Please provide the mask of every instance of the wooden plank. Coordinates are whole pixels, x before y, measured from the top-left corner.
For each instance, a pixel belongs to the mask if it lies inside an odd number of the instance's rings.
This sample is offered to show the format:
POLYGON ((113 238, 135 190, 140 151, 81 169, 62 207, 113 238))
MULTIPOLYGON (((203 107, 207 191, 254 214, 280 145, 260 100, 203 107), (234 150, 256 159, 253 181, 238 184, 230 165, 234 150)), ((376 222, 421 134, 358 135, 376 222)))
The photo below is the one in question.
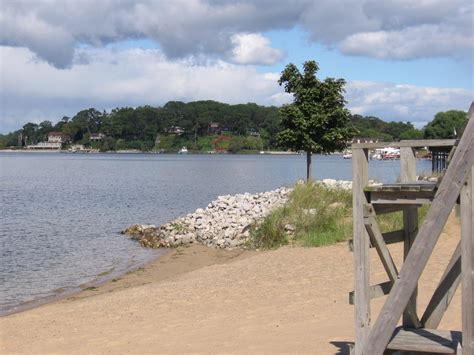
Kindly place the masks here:
MULTIPOLYGON (((405 241, 404 240, 404 230, 398 230, 394 231, 385 233, 382 234, 384 240, 387 245, 405 241)), ((353 239, 349 239, 348 241, 348 245, 349 251, 353 252, 354 251, 353 246, 353 239)), ((375 247, 370 242, 369 247, 371 248, 375 247)))
POLYGON ((388 147, 414 147, 412 148, 421 147, 434 147, 453 146, 457 140, 454 139, 435 139, 431 140, 404 140, 397 142, 389 142, 367 143, 352 143, 352 149, 372 149, 388 147))
POLYGON ((382 354, 388 343, 398 321, 412 294, 432 252, 442 230, 453 208, 462 187, 472 169, 474 162, 474 102, 470 110, 470 118, 451 162, 440 184, 435 198, 415 241, 394 285, 369 335, 364 344, 364 354, 376 355, 382 354))
MULTIPOLYGON (((400 179, 403 187, 417 187, 420 192, 422 188, 427 186, 426 184, 412 183, 416 181, 416 159, 414 149, 411 147, 400 147, 401 158, 400 179)), ((412 245, 418 231, 418 210, 416 209, 403 210, 404 238, 404 260, 405 260, 412 245)), ((417 289, 416 287, 403 313, 402 322, 404 328, 414 328, 420 326, 420 322, 413 322, 413 314, 417 314, 417 289)), ((430 188, 434 188, 434 186, 430 184, 430 188)))
POLYGON ((453 297, 458 286, 461 280, 461 242, 459 242, 437 287, 422 317, 421 322, 424 327, 432 329, 436 329, 438 326, 453 297))
POLYGON ((370 303, 369 280, 370 268, 369 261, 369 239, 364 224, 363 206, 367 203, 365 195, 363 191, 368 182, 368 151, 361 149, 353 149, 352 156, 353 194, 353 224, 354 246, 354 279, 355 301, 355 343, 354 354, 361 355, 365 340, 369 333, 370 329, 370 303))
MULTIPOLYGON (((392 286, 392 282, 391 281, 387 281, 376 285, 370 286, 369 291, 369 295, 370 299, 381 297, 388 294, 390 291, 392 286)), ((356 292, 352 291, 349 294, 349 304, 353 305, 354 303, 354 299, 355 293, 356 292)))
POLYGON ((437 182, 421 181, 420 182, 402 183, 397 183, 377 185, 370 185, 365 188, 365 192, 373 191, 395 192, 394 193, 401 191, 411 191, 415 192, 422 191, 434 191, 437 186, 437 182))
POLYGON ((390 192, 380 191, 370 192, 370 203, 375 204, 430 204, 433 200, 435 193, 434 191, 422 191, 418 192, 402 191, 396 193, 390 192))
POLYGON ((412 147, 400 147, 400 181, 403 183, 414 182, 417 180, 416 173, 416 160, 415 153, 412 147))
MULTIPOLYGON (((406 260, 412 245, 418 232, 418 213, 417 209, 412 209, 403 211, 404 231, 404 260, 406 260)), ((417 296, 418 290, 415 288, 403 314, 402 323, 405 328, 409 328, 420 327, 420 322, 415 323, 412 321, 413 317, 412 314, 417 314, 417 296)))
POLYGON ((398 276, 398 271, 389 251, 383 239, 382 234, 375 219, 376 218, 372 216, 365 218, 365 225, 371 241, 375 247, 382 263, 384 267, 391 282, 395 282, 398 276))
POLYGON ((403 351, 417 351, 425 353, 427 352, 431 353, 452 354, 456 353, 458 343, 461 341, 462 336, 460 332, 452 331, 425 329, 409 329, 397 328, 395 332, 387 346, 387 349, 403 351))
POLYGON ((405 237, 405 235, 404 230, 398 230, 394 231, 388 232, 382 234, 384 240, 387 245, 396 243, 404 241, 405 237))
MULTIPOLYGON (((383 265, 391 282, 393 283, 397 280, 398 276, 398 272, 396 266, 386 245, 383 240, 382 234, 379 228, 374 216, 370 216, 372 217, 367 217, 365 223, 367 231, 383 265)), ((416 313, 416 302, 414 307, 410 302, 405 309, 405 314, 408 324, 412 327, 420 327, 421 325, 416 313)))
POLYGON ((461 196, 461 248, 462 290, 462 316, 463 334, 462 355, 474 355, 474 227, 474 167, 471 167, 470 175, 462 189, 461 196))

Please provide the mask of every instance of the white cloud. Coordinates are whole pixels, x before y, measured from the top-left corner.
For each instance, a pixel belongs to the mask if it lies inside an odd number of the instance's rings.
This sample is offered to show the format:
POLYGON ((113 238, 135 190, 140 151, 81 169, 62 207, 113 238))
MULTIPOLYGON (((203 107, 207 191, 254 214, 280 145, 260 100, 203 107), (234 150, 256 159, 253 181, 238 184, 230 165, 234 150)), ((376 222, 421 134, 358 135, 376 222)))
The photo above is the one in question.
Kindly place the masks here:
POLYGON ((382 59, 401 59, 424 58, 434 56, 456 56, 469 55, 473 48, 471 43, 472 37, 472 33, 459 33, 453 32, 453 29, 445 26, 425 25, 416 27, 404 29, 400 31, 379 31, 359 33, 349 36, 341 42, 340 48, 345 54, 364 55, 382 59))
POLYGON ((307 31, 311 40, 333 48, 340 48, 344 53, 371 57, 395 59, 408 59, 424 57, 440 57, 471 56, 474 47, 473 24, 473 4, 471 0, 385 0, 348 0, 344 1, 322 0, 275 1, 267 0, 182 0, 164 1, 142 0, 137 1, 49 0, 3 0, 0 16, 0 45, 27 47, 41 58, 59 68, 65 68, 71 65, 74 52, 78 45, 87 44, 97 47, 119 41, 146 38, 156 42, 168 58, 180 58, 203 55, 207 57, 225 59, 233 49, 236 63, 257 63, 256 58, 272 58, 269 63, 281 57, 276 49, 272 49, 259 34, 274 30, 284 30, 298 26, 307 31), (257 47, 252 49, 241 45, 239 41, 257 47))
MULTIPOLYGON (((284 92, 277 82, 279 73, 259 73, 254 67, 237 65, 217 60, 204 62, 200 64, 190 60, 169 61, 161 51, 148 49, 113 50, 109 49, 82 49, 76 56, 88 58, 67 70, 62 70, 42 61, 35 60, 35 54, 24 48, 0 47, 1 69, 0 85, 3 91, 0 97, 0 132, 14 131, 29 121, 39 122, 46 119, 56 122, 65 115, 73 115, 80 110, 92 107, 109 110, 116 107, 145 105, 160 106, 171 100, 193 101, 210 99, 230 103, 254 102, 264 105, 279 105, 293 101, 292 97, 284 92)), ((466 110, 474 96, 472 90, 426 87, 364 81, 350 81, 347 85, 347 95, 348 107, 355 113, 377 116, 385 120, 410 121, 420 126, 432 119, 436 112, 454 109, 466 110)))
POLYGON ((231 41, 233 45, 231 60, 236 63, 241 64, 265 64, 269 65, 278 62, 283 56, 282 51, 272 48, 269 40, 260 34, 253 33, 249 34, 243 33, 245 34, 236 34, 231 37, 231 41))
POLYGON ((347 93, 346 97, 349 109, 354 113, 365 115, 371 115, 376 116, 388 121, 409 121, 420 127, 431 121, 437 112, 454 109, 467 111, 474 95, 474 92, 465 89, 451 88, 419 87, 419 86, 363 81, 350 81, 347 85, 347 93))
POLYGON ((193 101, 198 100, 214 100, 233 104, 245 102, 255 102, 266 105, 279 105, 285 101, 285 96, 274 95, 284 91, 274 79, 276 74, 259 74, 254 67, 237 65, 219 61, 211 61, 201 64, 186 60, 174 61, 167 60, 161 51, 148 49, 113 50, 109 49, 87 49, 78 54, 89 58, 84 64, 77 64, 67 70, 61 70, 42 61, 35 60, 33 53, 24 48, 0 47, 0 56, 2 60, 0 126, 0 131, 14 130, 31 120, 36 122, 46 119, 57 121, 64 115, 72 115, 82 109, 92 107, 102 110, 116 107, 145 105, 160 106, 171 100, 193 101))

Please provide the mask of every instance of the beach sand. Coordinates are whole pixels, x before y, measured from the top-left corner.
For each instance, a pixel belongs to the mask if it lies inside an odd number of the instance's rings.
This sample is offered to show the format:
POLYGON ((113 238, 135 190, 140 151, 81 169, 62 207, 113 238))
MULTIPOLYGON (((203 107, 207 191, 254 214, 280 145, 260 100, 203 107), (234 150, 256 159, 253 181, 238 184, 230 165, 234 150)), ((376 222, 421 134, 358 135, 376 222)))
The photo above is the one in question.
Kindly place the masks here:
MULTIPOLYGON (((348 293, 353 289, 352 256, 345 242, 337 245, 318 248, 284 247, 274 251, 220 251, 196 245, 176 249, 144 268, 128 274, 119 279, 63 300, 19 313, 0 318, 0 353, 180 353, 184 352, 227 353, 282 353, 347 354, 347 342, 353 341, 353 306, 348 305, 348 293)), ((429 272, 425 272, 420 280, 419 309, 424 309, 445 268, 459 239, 459 221, 452 215, 428 264, 429 272)), ((459 288, 448 312, 439 326, 443 329, 461 329, 460 293, 459 288)), ((371 249, 372 284, 388 280, 375 252, 371 249)), ((396 262, 400 265, 402 250, 400 243, 390 247, 396 262)), ((373 321, 385 298, 380 298, 372 302, 373 321)))

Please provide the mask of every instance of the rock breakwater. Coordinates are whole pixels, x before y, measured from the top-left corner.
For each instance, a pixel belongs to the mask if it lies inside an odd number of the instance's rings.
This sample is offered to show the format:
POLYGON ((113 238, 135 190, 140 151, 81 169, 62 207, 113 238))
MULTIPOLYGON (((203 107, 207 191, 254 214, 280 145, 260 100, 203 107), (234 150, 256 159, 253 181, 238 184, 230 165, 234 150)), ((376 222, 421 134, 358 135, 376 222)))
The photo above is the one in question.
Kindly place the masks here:
MULTIPOLYGON (((220 196, 209 204, 205 209, 199 208, 193 213, 176 219, 160 226, 135 224, 122 231, 122 234, 126 234, 139 241, 142 246, 154 248, 165 248, 194 243, 200 243, 207 246, 224 249, 243 248, 250 237, 250 228, 264 219, 270 212, 286 203, 293 188, 282 187, 275 190, 266 192, 253 194, 247 193, 241 194, 220 196)), ((352 190, 352 181, 325 179, 315 183, 330 189, 352 190)), ((305 183, 300 180, 297 184, 305 183)))
POLYGON ((272 191, 253 194, 248 193, 242 194, 220 196, 209 204, 205 209, 199 208, 193 213, 176 219, 170 222, 157 227, 153 225, 133 225, 121 232, 139 241, 142 246, 155 248, 170 247, 192 243, 200 243, 212 247, 226 249, 240 248, 244 246, 250 235, 251 226, 264 218, 270 212, 286 203, 292 188, 282 187, 272 191))

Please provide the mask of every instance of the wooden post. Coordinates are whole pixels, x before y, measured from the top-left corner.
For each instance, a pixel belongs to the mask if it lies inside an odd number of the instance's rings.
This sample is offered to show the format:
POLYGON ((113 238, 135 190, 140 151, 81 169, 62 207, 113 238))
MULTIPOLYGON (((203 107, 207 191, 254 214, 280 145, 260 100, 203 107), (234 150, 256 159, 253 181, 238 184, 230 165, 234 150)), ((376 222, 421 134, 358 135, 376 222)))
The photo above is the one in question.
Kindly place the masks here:
POLYGON ((369 240, 364 223, 364 206, 367 202, 364 192, 364 188, 368 183, 368 149, 353 149, 352 161, 353 189, 353 216, 354 262, 354 271, 355 311, 355 342, 354 355, 361 355, 365 340, 369 334, 370 320, 369 267, 369 240))
MULTIPOLYGON (((404 260, 406 259, 418 231, 418 208, 411 208, 403 210, 404 248, 404 260)), ((407 183, 416 181, 416 159, 414 149, 410 147, 401 147, 400 150, 401 156, 400 179, 402 183, 407 183)), ((417 313, 417 288, 416 288, 412 295, 403 314, 403 319, 402 323, 404 328, 414 328, 419 326, 419 322, 415 324, 413 320, 417 313)))
POLYGON ((474 355, 474 264, 474 175, 474 167, 471 167, 470 175, 467 179, 465 184, 462 189, 461 196, 461 249, 462 291, 462 332, 463 336, 462 343, 462 355, 474 355))
POLYGON ((416 181, 416 160, 415 153, 412 147, 400 147, 400 182, 412 182, 416 181))
POLYGON ((307 177, 306 182, 309 184, 312 179, 312 153, 311 151, 307 151, 306 153, 307 157, 307 177))
MULTIPOLYGON (((364 355, 378 355, 383 353, 403 312, 416 288, 417 283, 439 238, 441 232, 451 212, 465 182, 471 172, 474 161, 474 102, 469 111, 470 118, 448 169, 440 185, 424 223, 400 271, 399 276, 392 289, 369 335, 364 341, 364 355)), ((465 311, 472 308, 472 303, 465 311)), ((472 326, 472 324, 467 324, 466 327, 472 326)), ((471 235, 472 239, 472 230, 470 230, 471 235)), ((472 286, 472 274, 471 279, 472 286)))

